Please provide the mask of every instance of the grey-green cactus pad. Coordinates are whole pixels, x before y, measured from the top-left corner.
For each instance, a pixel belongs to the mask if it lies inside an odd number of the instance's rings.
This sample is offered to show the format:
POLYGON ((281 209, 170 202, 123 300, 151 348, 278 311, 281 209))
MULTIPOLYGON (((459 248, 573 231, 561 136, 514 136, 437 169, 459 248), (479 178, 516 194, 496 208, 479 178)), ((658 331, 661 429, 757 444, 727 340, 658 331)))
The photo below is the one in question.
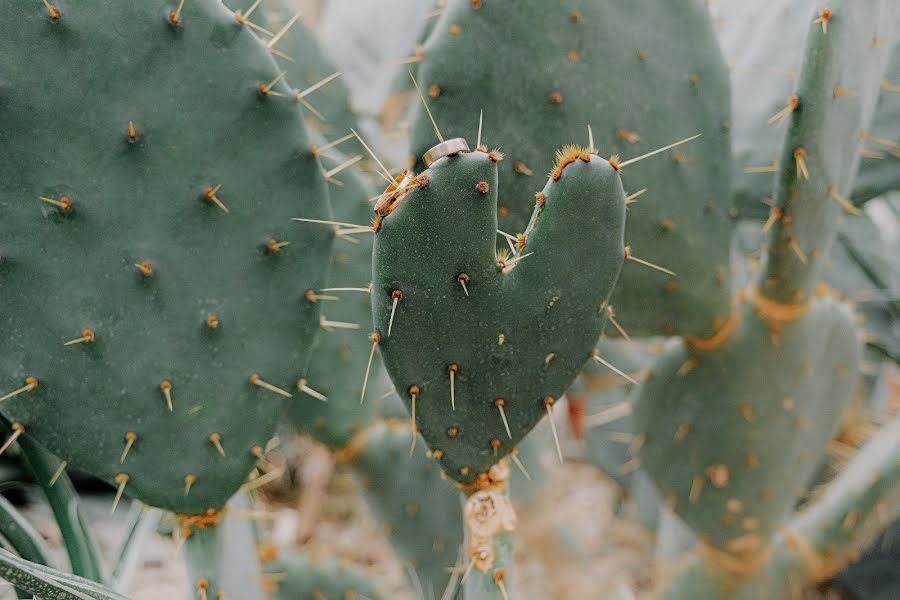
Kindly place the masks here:
POLYGON ((282 81, 264 95, 260 86, 276 78, 279 70, 259 39, 216 0, 190 0, 172 24, 173 2, 86 0, 60 3, 61 17, 52 21, 42 3, 17 3, 7 8, 0 26, 2 73, 0 77, 0 237, 2 304, 0 308, 2 396, 34 375, 40 386, 3 402, 0 409, 67 462, 112 483, 123 473, 129 477, 124 491, 148 503, 188 514, 222 506, 254 465, 251 447, 265 445, 283 409, 285 398, 251 383, 251 375, 287 391, 293 390, 318 324, 318 307, 305 299, 305 292, 322 286, 330 252, 332 232, 296 227, 291 216, 329 218, 328 192, 305 132, 302 114, 282 81), (91 328, 94 341, 63 346, 91 328), (161 385, 168 380, 174 411, 169 412, 161 385), (73 202, 68 212, 38 199, 73 202), (269 239, 291 244, 274 252, 268 250, 269 239), (137 435, 123 461, 127 431, 137 435), (216 432, 226 456, 209 440, 216 432), (229 212, 210 200, 207 187, 229 212), (149 275, 134 266, 147 262, 149 275), (196 478, 185 494, 188 474, 196 478))

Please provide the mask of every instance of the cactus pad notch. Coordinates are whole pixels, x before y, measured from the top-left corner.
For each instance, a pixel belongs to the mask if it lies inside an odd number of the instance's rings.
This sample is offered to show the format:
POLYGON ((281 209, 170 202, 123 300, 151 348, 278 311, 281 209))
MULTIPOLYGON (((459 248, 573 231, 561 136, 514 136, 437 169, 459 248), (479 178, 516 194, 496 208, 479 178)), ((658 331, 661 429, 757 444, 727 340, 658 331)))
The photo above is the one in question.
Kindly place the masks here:
POLYGON ((440 158, 424 173, 383 219, 376 235, 373 259, 373 310, 378 344, 388 372, 414 416, 416 425, 447 473, 461 484, 470 483, 511 451, 547 412, 547 406, 563 393, 589 358, 605 324, 607 301, 625 258, 624 242, 625 196, 617 170, 608 162, 582 148, 568 147, 559 157, 553 175, 538 198, 531 225, 517 242, 514 255, 495 253, 498 152, 478 151, 440 158), (572 260, 577 255, 589 255, 589 260, 572 260))

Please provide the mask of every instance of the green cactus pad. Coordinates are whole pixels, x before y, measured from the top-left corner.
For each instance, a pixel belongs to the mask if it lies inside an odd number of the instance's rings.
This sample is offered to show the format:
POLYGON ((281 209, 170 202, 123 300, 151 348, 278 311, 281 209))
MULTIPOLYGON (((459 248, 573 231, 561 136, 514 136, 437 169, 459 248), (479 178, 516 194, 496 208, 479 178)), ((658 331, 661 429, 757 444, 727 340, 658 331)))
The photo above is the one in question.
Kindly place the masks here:
POLYGON ((787 118, 787 128, 775 182, 774 201, 769 224, 771 229, 758 285, 762 295, 782 304, 803 304, 810 300, 837 229, 838 219, 847 209, 860 158, 858 137, 871 124, 892 43, 900 29, 900 24, 885 1, 868 0, 855 3, 835 2, 810 14, 805 57, 794 95, 799 105, 787 118), (887 47, 873 46, 872 39, 883 36, 887 47))
POLYGON ((303 116, 284 82, 272 83, 280 72, 259 38, 216 0, 189 0, 177 14, 177 2, 86 0, 58 3, 60 18, 52 19, 42 3, 19 3, 8 9, 0 26, 3 41, 0 116, 0 236, 2 251, 0 324, 5 340, 0 356, 1 397, 35 376, 39 386, 2 402, 0 409, 71 466, 86 470, 149 504, 192 515, 223 506, 257 461, 250 449, 268 441, 283 410, 286 398, 252 383, 251 379, 293 392, 318 325, 318 306, 304 295, 322 287, 330 253, 332 232, 297 228, 289 219, 294 216, 330 217, 328 192, 304 129, 303 116))
POLYGON ((766 560, 754 569, 730 570, 710 559, 708 555, 697 553, 690 556, 678 566, 670 578, 662 582, 656 595, 659 600, 676 600, 684 598, 703 598, 709 600, 764 600, 795 597, 799 583, 821 584, 848 562, 854 561, 881 531, 900 515, 900 419, 894 419, 874 435, 825 490, 796 515, 791 524, 775 535, 772 544, 772 552, 766 555, 766 560))
POLYGON ((640 457, 641 463, 679 515, 707 542, 731 552, 755 550, 782 524, 817 469, 827 445, 837 431, 840 415, 857 381, 859 351, 852 317, 847 309, 827 298, 813 304, 805 316, 791 322, 775 323, 762 319, 751 301, 741 306, 739 323, 721 346, 707 351, 689 347, 679 340, 653 365, 650 377, 642 384, 633 416, 636 431, 643 435, 640 457))
POLYGON ((452 577, 452 569, 457 563, 463 532, 462 513, 458 490, 452 482, 444 477, 437 461, 427 457, 424 445, 419 446, 412 457, 408 456, 413 436, 407 423, 393 420, 372 424, 362 437, 363 444, 353 449, 352 462, 366 490, 366 500, 378 518, 387 528, 387 535, 399 557, 413 567, 427 598, 440 598, 452 577))
MULTIPOLYGON (((611 301, 625 330, 633 336, 681 334, 707 338, 716 331, 716 317, 726 318, 729 310, 729 225, 727 213, 731 200, 728 77, 703 1, 661 2, 656 0, 602 1, 587 2, 570 0, 549 4, 544 0, 521 0, 517 2, 450 0, 427 43, 417 78, 439 126, 447 136, 474 139, 479 125, 479 112, 484 110, 483 137, 491 144, 502 145, 509 159, 499 166, 500 228, 514 235, 524 230, 532 212, 534 196, 552 165, 552 150, 575 139, 586 140, 589 124, 600 154, 633 158, 700 133, 703 138, 623 170, 622 179, 629 194, 648 189, 630 208, 625 239, 639 257, 676 272, 675 278, 635 263, 627 264, 611 301)), ((421 107, 413 126, 411 151, 419 158, 435 141, 432 125, 421 107)))
POLYGON ((605 324, 607 300, 623 263, 624 194, 618 174, 608 162, 579 148, 568 148, 547 185, 523 244, 514 258, 495 255, 496 206, 498 191, 496 153, 475 152, 442 158, 418 178, 418 187, 409 191, 384 220, 376 236, 373 260, 373 295, 374 321, 384 362, 394 384, 409 407, 415 398, 415 421, 448 475, 466 484, 510 452, 547 412, 547 403, 562 395, 587 360, 605 324))

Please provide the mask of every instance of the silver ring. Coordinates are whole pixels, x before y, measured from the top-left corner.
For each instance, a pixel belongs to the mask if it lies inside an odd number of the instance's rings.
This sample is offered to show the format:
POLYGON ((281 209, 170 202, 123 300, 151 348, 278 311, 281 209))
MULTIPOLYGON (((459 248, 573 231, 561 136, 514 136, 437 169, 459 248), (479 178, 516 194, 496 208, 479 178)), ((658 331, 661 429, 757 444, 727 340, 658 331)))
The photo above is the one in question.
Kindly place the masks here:
POLYGON ((423 160, 427 168, 430 167, 441 158, 458 154, 462 152, 469 152, 470 150, 466 140, 462 138, 455 138, 440 143, 434 146, 423 155, 423 160))

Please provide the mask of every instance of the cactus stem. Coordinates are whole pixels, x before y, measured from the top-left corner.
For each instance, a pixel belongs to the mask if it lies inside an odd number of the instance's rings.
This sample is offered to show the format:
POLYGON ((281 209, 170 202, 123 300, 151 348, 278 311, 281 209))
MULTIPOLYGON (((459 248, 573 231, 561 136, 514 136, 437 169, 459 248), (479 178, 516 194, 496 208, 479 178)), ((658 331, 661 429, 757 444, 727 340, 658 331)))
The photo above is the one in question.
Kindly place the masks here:
POLYGON ((81 337, 79 337, 64 343, 63 346, 68 346, 83 343, 91 343, 95 341, 95 335, 92 329, 83 329, 81 337))
POLYGON ((214 432, 209 435, 209 441, 211 442, 222 457, 226 457, 226 453, 223 446, 221 442, 221 436, 218 432, 214 432))
POLYGON ((800 98, 797 94, 790 96, 787 106, 771 117, 766 123, 771 124, 783 125, 791 114, 800 106, 800 98))
POLYGON ((173 410, 173 405, 171 391, 172 383, 168 380, 163 380, 160 384, 160 388, 166 400, 167 406, 169 411, 172 412, 173 410))
POLYGON ((110 511, 110 515, 114 514, 123 494, 128 481, 129 481, 129 476, 125 473, 119 473, 115 476, 114 480, 118 485, 117 491, 110 511))
POLYGON ((125 435, 125 445, 122 453, 120 457, 120 464, 123 464, 129 452, 137 439, 137 434, 133 431, 128 431, 125 435))
POLYGON ((375 351, 381 340, 381 336, 378 332, 374 332, 368 337, 373 343, 370 352, 365 373, 364 380, 360 397, 360 404, 362 404, 364 400, 373 359, 375 351))
POLYGON ((457 277, 457 281, 461 286, 463 290, 468 298, 469 294, 466 284, 471 278, 465 273, 460 273, 457 277))
POLYGON ((363 155, 355 155, 329 170, 324 174, 325 178, 328 179, 360 161, 364 158, 363 155))
POLYGON ((495 406, 498 408, 504 427, 509 439, 512 439, 512 436, 507 418, 505 412, 504 405, 505 407, 505 399, 499 398, 494 401, 495 406))
POLYGON ((217 196, 218 191, 219 191, 223 185, 219 184, 214 187, 206 187, 204 191, 204 198, 208 201, 213 203, 220 208, 223 212, 227 213, 231 212, 217 196))
POLYGON ((184 496, 187 497, 193 485, 197 479, 196 475, 192 474, 193 473, 188 473, 184 478, 184 496))
POLYGON ((25 431, 25 428, 23 424, 19 422, 14 422, 12 425, 13 432, 2 446, 0 446, 0 455, 2 455, 8 447, 12 445, 25 431))
POLYGON ((29 392, 37 388, 39 384, 37 379, 33 376, 28 376, 25 380, 25 385, 7 394, 0 398, 0 402, 11 398, 23 393, 29 392))
POLYGON ((272 392, 288 398, 292 398, 292 395, 288 392, 261 379, 259 373, 253 373, 249 379, 251 383, 272 392))
POLYGON ((702 136, 702 134, 698 134, 652 151, 645 154, 620 163, 618 163, 618 170, 625 168, 625 167, 674 148, 698 138, 702 136))
POLYGON ((560 444, 559 439, 554 420, 552 416, 552 407, 555 401, 553 397, 549 396, 544 398, 544 402, 549 419, 552 433, 560 464, 563 464, 563 457, 560 444))
POLYGON ((448 366, 450 384, 451 398, 451 409, 455 412, 455 374, 459 368, 457 364, 453 363, 448 366))
POLYGON ((646 260, 634 256, 631 252, 631 246, 626 246, 624 255, 626 260, 630 260, 659 271, 670 275, 674 277, 676 274, 672 271, 666 268, 646 260))
POLYGON ((304 393, 311 396, 316 399, 323 402, 327 402, 328 398, 324 395, 312 388, 307 385, 306 379, 302 378, 297 381, 297 389, 304 393))
POLYGON ((599 355, 599 351, 595 348, 591 353, 590 357, 596 362, 608 368, 625 379, 634 384, 638 384, 638 381, 604 359, 599 355))

